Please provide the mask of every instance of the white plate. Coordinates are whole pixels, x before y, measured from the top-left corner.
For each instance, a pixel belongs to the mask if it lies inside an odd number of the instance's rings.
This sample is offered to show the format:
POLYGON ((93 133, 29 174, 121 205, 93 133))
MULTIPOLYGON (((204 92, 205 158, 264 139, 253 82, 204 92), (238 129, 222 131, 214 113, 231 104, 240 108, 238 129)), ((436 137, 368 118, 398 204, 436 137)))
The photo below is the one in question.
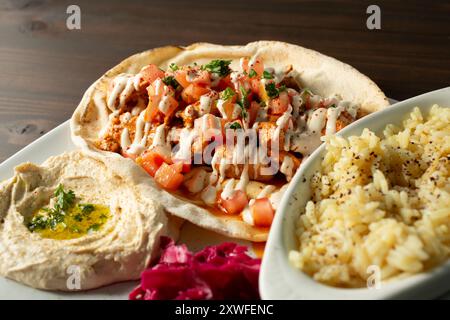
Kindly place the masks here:
MULTIPOLYGON (((27 146, 5 161, 0 166, 0 181, 10 178, 14 173, 13 168, 18 164, 29 161, 38 164, 42 163, 51 156, 57 155, 67 151, 77 149, 71 140, 69 120, 54 129, 27 146)), ((103 299, 127 299, 129 293, 138 283, 138 281, 134 281, 117 284, 94 290, 69 293, 44 291, 31 288, 11 280, 0 277, 0 299, 103 299)), ((232 239, 198 227, 192 224, 186 222, 181 231, 179 242, 184 243, 193 251, 197 251, 208 245, 218 244, 227 241, 239 243, 248 246, 251 250, 251 243, 247 241, 232 239)))
MULTIPOLYGON (((13 169, 16 165, 28 161, 39 164, 45 161, 48 157, 60 154, 64 152, 76 149, 70 138, 70 131, 69 120, 68 120, 21 150, 0 164, 0 181, 10 178, 13 174, 13 169)), ((109 286, 91 291, 67 293, 44 291, 31 288, 23 285, 11 280, 0 277, 0 299, 128 299, 128 293, 139 283, 136 281, 128 282, 109 286)), ((191 250, 197 251, 207 245, 217 244, 227 241, 235 242, 252 247, 250 242, 229 238, 210 231, 199 228, 189 223, 185 223, 181 231, 179 242, 187 244, 191 250)))
MULTIPOLYGON (((289 251, 295 248, 294 230, 299 213, 310 197, 309 181, 312 174, 320 168, 320 159, 323 155, 326 146, 322 145, 304 162, 294 177, 280 204, 280 208, 272 225, 263 259, 260 277, 260 291, 263 299, 377 299, 400 298, 434 298, 450 290, 450 261, 443 265, 427 272, 412 276, 408 278, 383 284, 380 289, 368 289, 364 288, 352 289, 335 288, 318 283, 304 273, 292 267, 289 263, 287 257, 289 251), (303 182, 305 177, 307 182, 303 182)), ((425 113, 431 105, 436 103, 442 106, 450 107, 450 87, 412 98, 396 104, 388 108, 363 118, 339 132, 340 136, 359 135, 366 126, 379 134, 388 122, 400 125, 402 120, 411 112, 414 107, 419 106, 425 113)))

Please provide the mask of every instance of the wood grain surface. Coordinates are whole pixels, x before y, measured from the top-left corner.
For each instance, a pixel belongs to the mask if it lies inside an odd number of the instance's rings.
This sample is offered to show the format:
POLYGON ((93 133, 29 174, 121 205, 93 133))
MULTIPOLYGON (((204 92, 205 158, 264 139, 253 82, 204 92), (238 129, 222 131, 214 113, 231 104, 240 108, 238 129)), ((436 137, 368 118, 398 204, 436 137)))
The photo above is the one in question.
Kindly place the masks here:
POLYGON ((46 0, 0 0, 0 162, 4 160, 43 134, 69 118, 87 87, 108 69, 129 55, 147 49, 170 44, 185 45, 200 41, 224 44, 243 44, 256 40, 278 40, 290 42, 314 49, 350 64, 369 76, 383 89, 387 96, 401 100, 422 93, 450 85, 450 1, 303 1, 285 0, 231 1, 183 1, 179 0, 129 1, 107 0, 90 1, 76 0, 64 1, 46 0), (372 3, 381 6, 381 30, 368 30, 366 26, 366 7, 372 3), (81 7, 81 30, 68 30, 66 26, 67 6, 75 3, 81 7))

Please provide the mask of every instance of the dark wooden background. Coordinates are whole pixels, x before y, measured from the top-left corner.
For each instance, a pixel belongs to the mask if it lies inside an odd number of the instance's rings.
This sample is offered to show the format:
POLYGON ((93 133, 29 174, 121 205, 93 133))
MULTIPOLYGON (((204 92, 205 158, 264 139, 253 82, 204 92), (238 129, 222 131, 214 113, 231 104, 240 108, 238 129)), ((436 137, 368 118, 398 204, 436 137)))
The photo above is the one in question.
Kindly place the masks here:
POLYGON ((156 0, 152 1, 84 0, 57 1, 53 0, 0 0, 0 162, 43 134, 69 118, 87 87, 108 69, 129 55, 149 48, 171 44, 184 45, 200 41, 205 41, 223 44, 241 44, 262 39, 286 41, 314 49, 337 58, 352 65, 370 77, 392 98, 403 99, 450 85, 450 1, 304 1, 284 0, 274 1, 262 0, 252 1, 212 0, 208 1, 156 0), (70 31, 66 27, 66 8, 70 3, 81 6, 81 30, 70 31), (381 30, 370 31, 366 27, 366 8, 371 3, 381 6, 381 30))

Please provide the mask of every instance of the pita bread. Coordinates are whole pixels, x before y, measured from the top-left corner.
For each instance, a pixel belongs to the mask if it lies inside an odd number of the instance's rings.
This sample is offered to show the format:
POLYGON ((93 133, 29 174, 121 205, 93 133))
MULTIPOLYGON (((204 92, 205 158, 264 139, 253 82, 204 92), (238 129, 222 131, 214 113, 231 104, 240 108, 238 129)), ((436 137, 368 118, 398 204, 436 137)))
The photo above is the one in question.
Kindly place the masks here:
MULTIPOLYGON (((95 142, 99 137, 99 133, 107 124, 110 111, 107 106, 107 89, 111 81, 118 75, 122 73, 138 73, 143 66, 150 64, 155 64, 165 71, 172 62, 181 65, 196 63, 202 64, 214 59, 225 59, 232 60, 231 69, 237 69, 240 57, 250 57, 256 55, 261 58, 266 66, 276 68, 283 68, 292 64, 296 80, 303 86, 309 88, 314 92, 325 97, 338 94, 345 100, 351 101, 360 105, 363 112, 368 113, 376 111, 389 105, 387 98, 375 83, 352 67, 335 59, 306 48, 281 42, 269 41, 251 42, 244 46, 225 46, 206 43, 198 43, 185 47, 168 46, 151 50, 136 54, 126 59, 111 69, 89 87, 72 117, 71 122, 72 139, 77 146, 95 152, 99 152, 112 159, 119 159, 131 167, 132 160, 123 158, 118 154, 102 151, 96 148, 95 142)), ((239 219, 223 215, 214 215, 207 210, 158 188, 152 178, 149 177, 147 183, 154 187, 154 195, 161 202, 168 212, 185 219, 195 224, 231 237, 259 242, 267 239, 268 229, 252 227, 239 219)), ((141 175, 147 175, 142 169, 141 175)))

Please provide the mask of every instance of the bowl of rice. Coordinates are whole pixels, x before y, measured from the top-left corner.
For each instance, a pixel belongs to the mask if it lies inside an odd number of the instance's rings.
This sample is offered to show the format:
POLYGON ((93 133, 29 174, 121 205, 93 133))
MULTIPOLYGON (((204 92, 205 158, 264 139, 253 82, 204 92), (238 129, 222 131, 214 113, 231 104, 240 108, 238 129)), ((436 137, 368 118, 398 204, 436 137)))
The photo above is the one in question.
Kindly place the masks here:
POLYGON ((398 103, 386 109, 367 116, 344 129, 335 136, 326 137, 323 145, 319 148, 304 162, 294 178, 284 196, 271 229, 262 264, 260 287, 262 297, 266 299, 374 299, 403 298, 433 298, 450 291, 450 203, 450 88, 445 88, 398 103))

